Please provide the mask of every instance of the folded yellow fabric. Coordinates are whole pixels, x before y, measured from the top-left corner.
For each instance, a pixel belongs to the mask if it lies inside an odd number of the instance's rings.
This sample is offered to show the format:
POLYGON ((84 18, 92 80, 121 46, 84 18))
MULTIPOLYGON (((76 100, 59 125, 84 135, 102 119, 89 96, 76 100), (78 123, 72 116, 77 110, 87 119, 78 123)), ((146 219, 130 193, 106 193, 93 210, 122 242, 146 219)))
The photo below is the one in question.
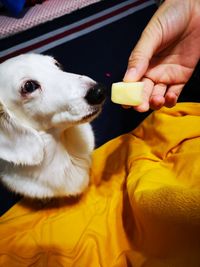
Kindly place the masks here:
POLYGON ((91 185, 82 197, 75 199, 64 199, 45 204, 30 202, 23 200, 15 205, 0 218, 0 266, 11 267, 59 267, 130 267, 200 267, 200 261, 200 108, 200 104, 194 103, 182 103, 171 109, 164 108, 151 114, 143 123, 132 132, 121 136, 107 143, 96 150, 93 155, 93 164, 91 172, 91 185))

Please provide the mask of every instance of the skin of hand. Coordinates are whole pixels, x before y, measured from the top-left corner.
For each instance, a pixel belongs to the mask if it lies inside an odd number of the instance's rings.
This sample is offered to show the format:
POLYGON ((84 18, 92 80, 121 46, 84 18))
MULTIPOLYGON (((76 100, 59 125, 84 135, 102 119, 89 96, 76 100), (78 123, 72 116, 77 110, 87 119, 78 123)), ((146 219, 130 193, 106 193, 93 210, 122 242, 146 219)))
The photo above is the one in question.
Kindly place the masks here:
POLYGON ((127 82, 144 81, 144 87, 143 104, 133 108, 140 112, 144 112, 150 109, 159 109, 163 106, 169 107, 173 107, 176 103, 181 92, 184 86, 191 76, 200 58, 200 0, 165 0, 165 2, 161 5, 152 18, 143 32, 140 39, 136 45, 130 56, 126 73, 125 72, 124 81, 127 82))

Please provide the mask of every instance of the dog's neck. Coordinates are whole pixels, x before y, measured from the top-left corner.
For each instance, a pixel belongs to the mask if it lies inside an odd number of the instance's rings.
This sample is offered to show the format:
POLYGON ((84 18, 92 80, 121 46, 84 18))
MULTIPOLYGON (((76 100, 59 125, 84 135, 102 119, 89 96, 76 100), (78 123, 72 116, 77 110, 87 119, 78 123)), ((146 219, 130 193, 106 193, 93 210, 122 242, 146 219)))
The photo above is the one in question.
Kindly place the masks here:
POLYGON ((50 175, 54 174, 53 175, 56 179, 58 184, 59 190, 63 191, 68 191, 67 194, 73 195, 82 192, 84 188, 88 185, 89 174, 89 170, 91 162, 91 153, 94 147, 93 134, 88 130, 90 126, 88 124, 86 125, 74 126, 63 131, 58 129, 52 129, 45 133, 42 133, 42 137, 45 143, 45 156, 41 166, 43 169, 41 173, 45 172, 49 179, 50 175))
POLYGON ((40 165, 34 166, 14 166, 4 178, 6 178, 13 190, 29 196, 40 198, 66 196, 80 194, 87 187, 89 180, 89 171, 91 160, 90 156, 94 146, 94 138, 89 124, 85 124, 70 128, 65 131, 63 131, 52 129, 48 131, 39 133, 44 143, 44 157, 40 165))
POLYGON ((94 138, 93 133, 91 129, 91 126, 87 123, 79 125, 78 125, 68 128, 65 129, 53 128, 45 132, 41 132, 41 136, 45 143, 45 148, 48 155, 56 156, 60 156, 63 155, 69 157, 70 160, 80 159, 84 159, 85 160, 87 156, 91 154, 91 153, 94 148, 94 138))

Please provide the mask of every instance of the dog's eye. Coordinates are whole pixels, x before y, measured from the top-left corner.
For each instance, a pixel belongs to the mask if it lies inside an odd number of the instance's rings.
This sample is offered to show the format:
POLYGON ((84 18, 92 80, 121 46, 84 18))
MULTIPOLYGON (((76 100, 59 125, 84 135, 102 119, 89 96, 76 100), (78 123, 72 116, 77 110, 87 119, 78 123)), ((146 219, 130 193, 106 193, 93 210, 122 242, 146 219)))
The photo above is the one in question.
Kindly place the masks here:
POLYGON ((63 70, 63 68, 61 64, 59 62, 55 61, 54 64, 61 70, 63 70))
POLYGON ((31 81, 26 81, 22 88, 21 92, 23 93, 21 94, 28 94, 33 92, 39 88, 40 87, 38 83, 35 81, 29 80, 31 81))

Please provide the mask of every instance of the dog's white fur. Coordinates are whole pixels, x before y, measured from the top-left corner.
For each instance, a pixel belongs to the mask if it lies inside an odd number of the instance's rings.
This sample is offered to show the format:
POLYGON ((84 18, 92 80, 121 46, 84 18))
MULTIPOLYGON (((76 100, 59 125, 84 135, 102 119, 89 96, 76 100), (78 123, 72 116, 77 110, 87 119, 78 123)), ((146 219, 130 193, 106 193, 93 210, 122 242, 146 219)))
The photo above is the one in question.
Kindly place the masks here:
POLYGON ((94 138, 92 129, 89 123, 100 111, 102 105, 89 105, 84 97, 89 89, 97 83, 88 77, 64 72, 59 69, 55 61, 52 57, 35 54, 27 54, 15 57, 6 61, 0 65, 0 169, 2 182, 12 190, 26 196, 36 198, 44 198, 74 195, 82 193, 89 183, 89 170, 91 161, 90 156, 94 146, 94 138), (30 94, 22 95, 22 89, 25 83, 30 80, 37 81, 40 87, 30 94))

